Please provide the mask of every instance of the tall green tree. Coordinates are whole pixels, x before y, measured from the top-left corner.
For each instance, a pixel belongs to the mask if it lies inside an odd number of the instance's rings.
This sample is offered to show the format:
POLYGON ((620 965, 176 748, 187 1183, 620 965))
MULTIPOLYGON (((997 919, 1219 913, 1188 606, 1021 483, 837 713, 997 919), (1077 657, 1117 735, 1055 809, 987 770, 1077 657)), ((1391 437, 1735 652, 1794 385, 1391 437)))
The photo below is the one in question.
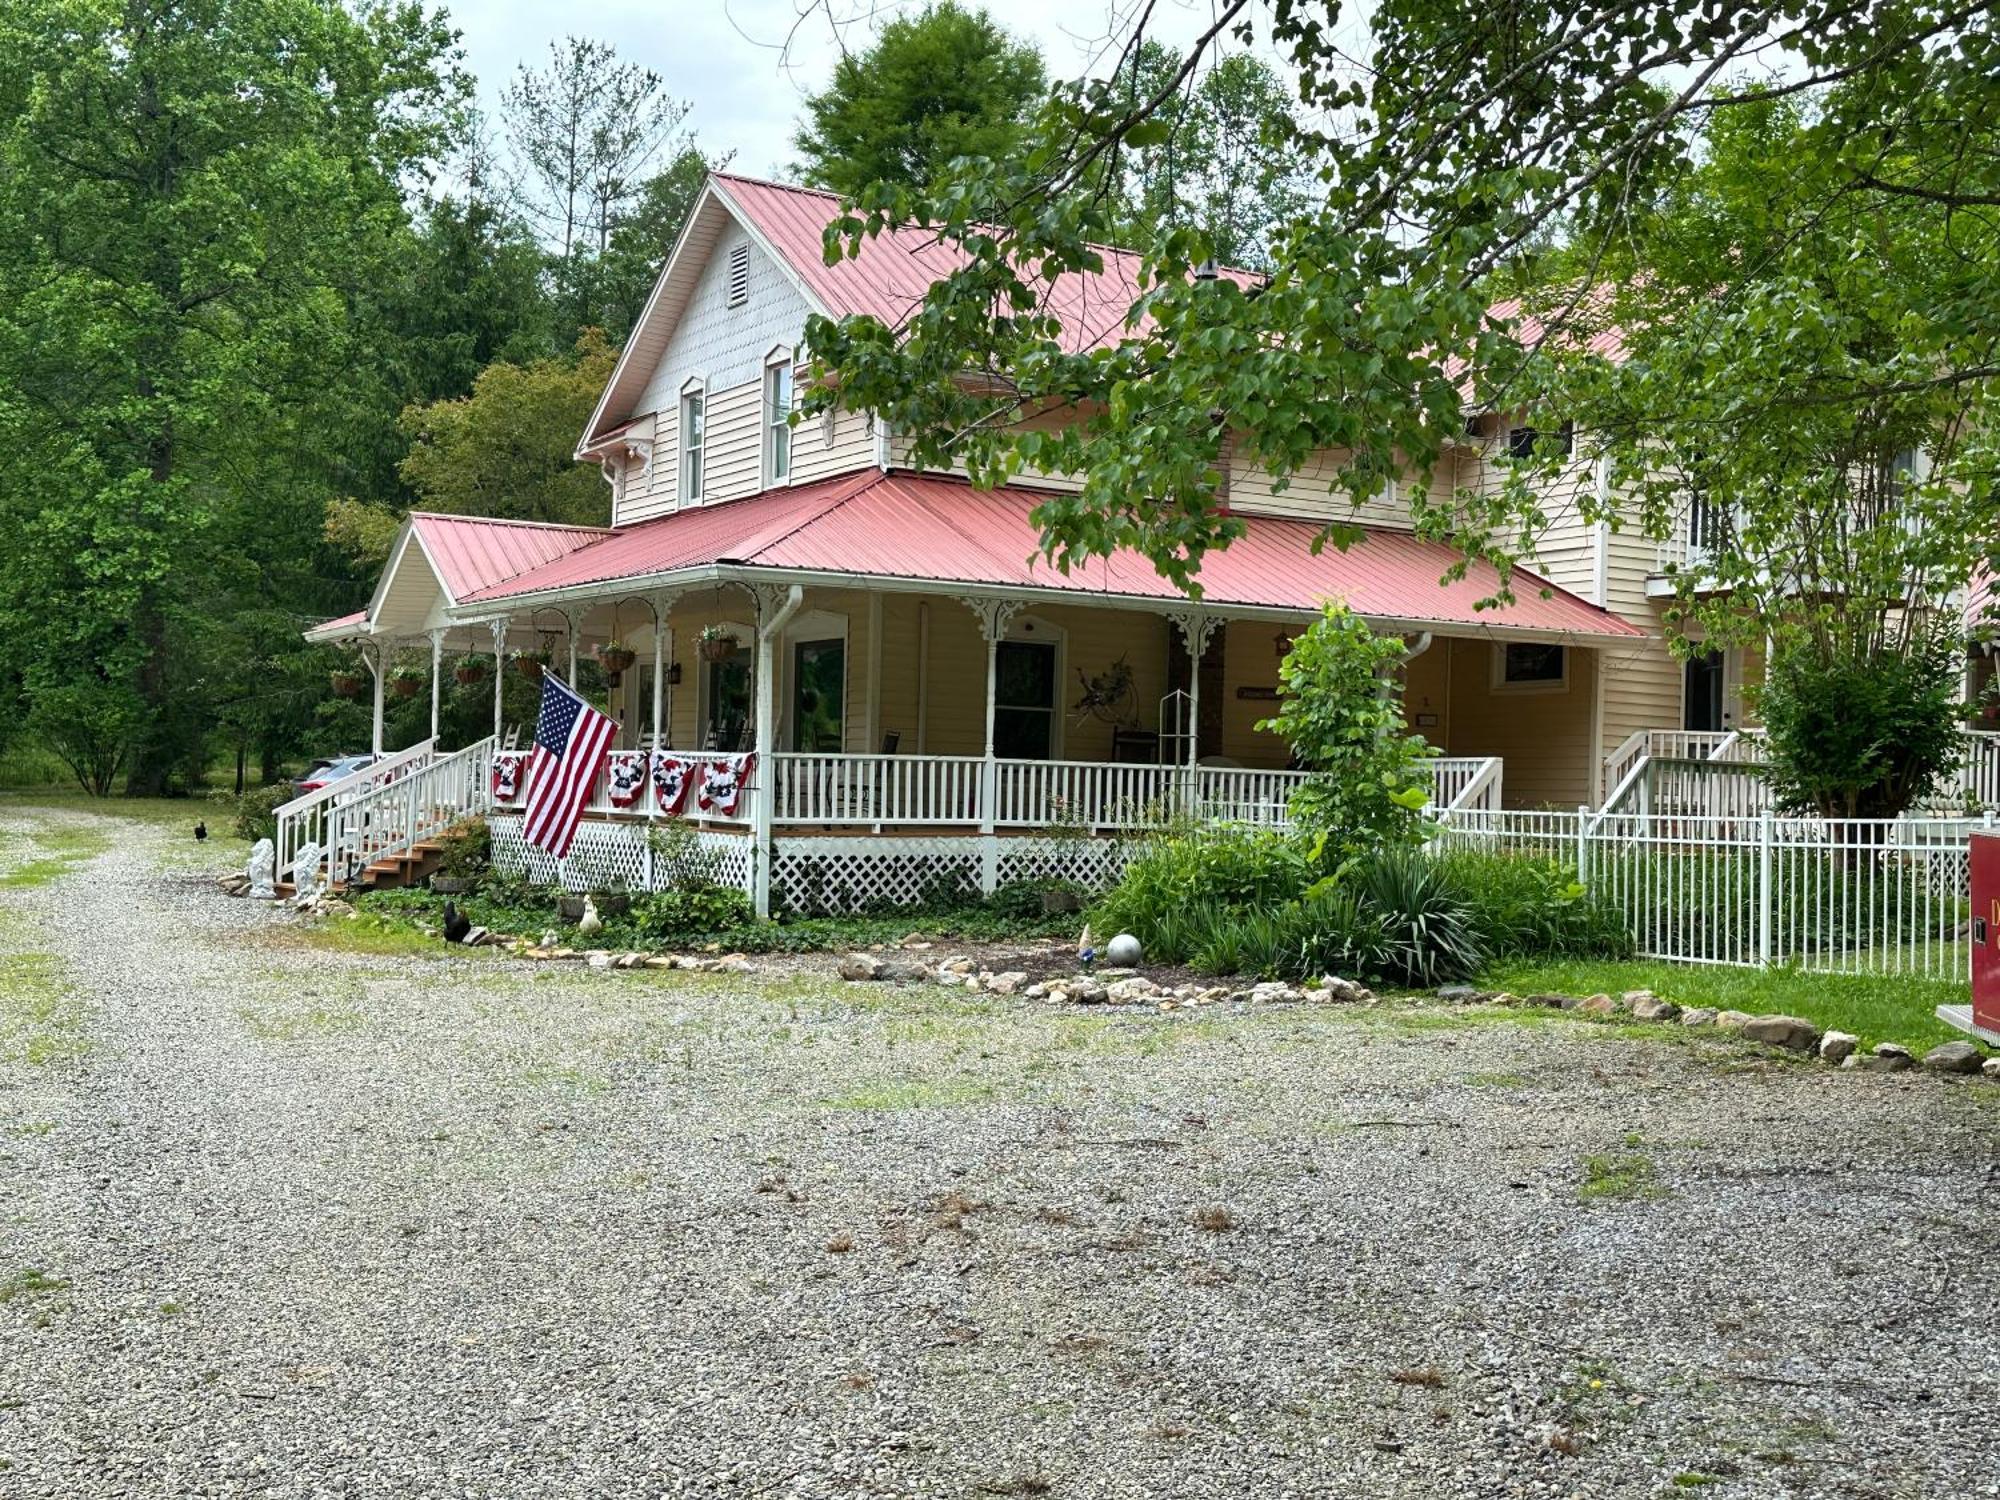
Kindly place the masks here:
MULTIPOLYGON (((518 364, 495 362, 480 373, 467 397, 410 406, 401 419, 410 447, 400 469, 423 508, 447 512, 582 525, 608 524, 610 493, 598 469, 573 462, 573 450, 615 365, 617 353, 597 330, 588 330, 570 354, 518 364)), ((340 508, 327 518, 336 533, 363 547, 371 533, 364 516, 340 508)))
POLYGON ((1043 60, 1032 45, 1015 40, 982 9, 962 6, 955 0, 933 0, 919 13, 892 18, 866 50, 842 56, 826 89, 806 100, 806 119, 794 139, 806 181, 849 196, 878 181, 910 188, 928 188, 958 156, 1003 158, 1016 147, 1046 90, 1043 60))
MULTIPOLYGON (((1402 472, 1420 532, 1505 567, 1529 554, 1549 521, 1543 461, 1517 463, 1501 492, 1432 492, 1428 482, 1480 413, 1544 429, 1597 414, 1627 454, 1642 454, 1679 400, 1699 409, 1707 451, 1740 463, 1739 493, 1774 489, 1800 471, 1799 451, 1760 442, 1790 415, 1819 433, 1907 395, 1934 398, 1932 438, 1952 405, 1966 410, 1930 494, 1957 480, 1983 496, 2000 334, 1993 237, 1983 222, 2000 202, 1993 12, 1923 0, 1789 0, 1758 10, 1662 0, 1582 13, 1561 6, 1494 8, 1467 0, 1380 0, 1368 11, 1370 67, 1355 69, 1340 35, 1348 8, 1298 0, 1223 0, 1211 24, 1158 86, 1132 86, 1146 37, 1132 33, 1112 75, 1059 86, 1028 138, 1004 158, 966 162, 927 188, 870 187, 828 238, 835 255, 895 220, 922 222, 962 252, 962 265, 898 326, 815 320, 808 337, 834 376, 808 392, 809 408, 834 398, 887 413, 923 462, 965 461, 988 483, 1034 467, 1083 473, 1085 485, 1037 510, 1046 548, 1057 557, 1136 546, 1168 576, 1197 589, 1202 555, 1241 533, 1221 494, 1224 448, 1289 482, 1317 452, 1346 454, 1331 481, 1336 501, 1366 501, 1402 472), (1143 244, 1145 274, 1122 337, 1110 347, 1070 351, 1042 309, 1047 276, 1102 264, 1094 245, 1117 228, 1101 187, 1108 160, 1170 140, 1173 102, 1221 44, 1255 33, 1276 44, 1296 78, 1299 107, 1270 126, 1305 158, 1323 191, 1271 238, 1268 277, 1256 286, 1195 274, 1215 245, 1201 229, 1169 222, 1143 244), (1844 234, 1769 278, 1767 259, 1710 240, 1700 278, 1677 275, 1647 316, 1688 333, 1673 379, 1616 389, 1605 371, 1603 280, 1621 239, 1710 150, 1727 120, 1764 108, 1769 91, 1731 82, 1782 50, 1794 64, 1780 87, 1808 108, 1791 158, 1762 167, 1782 208, 1762 243, 1790 242, 1832 214, 1844 234), (1869 303, 1868 322, 1895 337, 1853 358, 1835 322, 1812 323, 1842 283, 1869 303), (1530 252, 1561 246, 1566 294, 1498 302, 1501 283, 1545 285, 1530 252), (1075 404, 1086 417, 1063 434, 1013 430, 1014 416, 1047 403, 1075 404), (1696 335, 1721 314, 1732 328, 1712 360, 1696 335), (1937 227, 1909 240, 1900 229, 1921 204, 1937 210, 1937 227), (1618 400, 1634 415, 1622 429, 1608 425, 1618 400), (1781 191, 1794 167, 1807 191, 1781 191)), ((2000 530, 1978 507, 1954 513, 1958 568, 2000 530)), ((1665 531, 1663 508, 1606 518, 1665 531)), ((1357 534, 1344 520, 1327 528, 1336 545, 1357 534)))
POLYGON ((216 668, 241 650, 231 622, 296 587, 293 607, 311 608, 314 538, 339 439, 325 424, 342 410, 349 372, 376 363, 363 305, 410 245, 401 189, 442 149, 464 90, 448 28, 414 6, 336 6, 293 0, 19 0, 0 17, 0 335, 0 509, 13 542, 0 578, 0 652, 22 683, 28 716, 94 791, 109 791, 122 771, 133 793, 159 793, 198 766, 223 693, 216 668))

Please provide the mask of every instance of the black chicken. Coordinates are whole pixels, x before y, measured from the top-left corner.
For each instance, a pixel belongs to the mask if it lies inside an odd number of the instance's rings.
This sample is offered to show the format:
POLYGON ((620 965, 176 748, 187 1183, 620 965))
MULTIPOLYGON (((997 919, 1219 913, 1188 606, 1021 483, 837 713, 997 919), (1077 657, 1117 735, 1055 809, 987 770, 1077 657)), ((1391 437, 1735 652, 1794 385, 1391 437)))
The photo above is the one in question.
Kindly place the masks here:
POLYGON ((205 841, 208 835, 204 820, 198 820, 194 828, 194 837, 198 842, 205 841))
POLYGON ((453 944, 462 943, 467 934, 471 931, 473 924, 456 907, 452 901, 447 900, 444 906, 442 932, 446 941, 453 944))

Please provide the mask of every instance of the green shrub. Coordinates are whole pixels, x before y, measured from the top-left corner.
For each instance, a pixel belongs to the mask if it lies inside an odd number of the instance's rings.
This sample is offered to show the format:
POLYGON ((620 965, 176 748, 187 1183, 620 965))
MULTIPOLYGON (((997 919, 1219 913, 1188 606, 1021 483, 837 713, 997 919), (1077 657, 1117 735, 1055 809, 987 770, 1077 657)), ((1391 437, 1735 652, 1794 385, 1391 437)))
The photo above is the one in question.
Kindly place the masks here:
POLYGON ((1449 887, 1468 913, 1469 922, 1488 958, 1597 956, 1624 957, 1632 950, 1632 936, 1622 913, 1575 880, 1573 871, 1559 861, 1540 857, 1457 849, 1437 857, 1449 887))
POLYGON ((1176 834, 1152 839, 1126 867, 1120 882, 1102 897, 1090 915, 1092 929, 1107 937, 1123 930, 1138 937, 1149 953, 1167 962, 1185 962, 1208 934, 1188 925, 1187 914, 1219 908, 1229 910, 1274 908, 1294 899, 1313 881, 1315 870, 1306 845, 1297 838, 1266 831, 1218 828, 1176 834))
POLYGON ((451 878, 472 880, 482 878, 491 867, 491 832, 485 818, 476 815, 461 819, 450 826, 436 839, 441 848, 440 873, 451 878))
POLYGON ((1392 850, 1363 865, 1359 880, 1361 907, 1380 920, 1383 946, 1378 958, 1380 975, 1415 985, 1427 986, 1468 977, 1478 969, 1484 955, 1467 906, 1455 891, 1440 860, 1418 851, 1392 850))
POLYGON ((626 920, 642 939, 667 944, 726 931, 750 924, 754 916, 750 898, 739 888, 717 885, 678 887, 635 898, 626 920))
POLYGON ((1781 810, 1843 819, 1893 817, 1931 794, 1964 752, 1959 685, 1963 645, 1955 629, 1931 633, 1904 648, 1790 648, 1773 658, 1758 699, 1770 757, 1765 770, 1781 810))
POLYGON ((231 832, 237 837, 253 843, 264 838, 276 839, 277 830, 276 810, 296 796, 291 784, 280 782, 268 786, 252 788, 239 795, 226 792, 214 792, 211 799, 222 805, 230 822, 231 832))

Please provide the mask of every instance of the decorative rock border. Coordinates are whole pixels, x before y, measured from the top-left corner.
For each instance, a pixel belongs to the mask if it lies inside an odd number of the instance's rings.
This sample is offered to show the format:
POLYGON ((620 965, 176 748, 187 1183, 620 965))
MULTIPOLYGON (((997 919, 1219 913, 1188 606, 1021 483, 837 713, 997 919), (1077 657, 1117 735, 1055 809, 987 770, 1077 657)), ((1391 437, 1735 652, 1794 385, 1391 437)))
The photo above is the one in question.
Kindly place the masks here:
POLYGON ((1051 1004, 1143 1006, 1163 1011, 1226 1004, 1374 1003, 1374 992, 1353 981, 1330 975, 1298 987, 1281 981, 1260 981, 1247 986, 1183 984, 1164 986, 1130 968, 1108 967, 1033 982, 1024 970, 996 971, 979 967, 972 958, 956 957, 933 964, 854 951, 840 959, 839 977, 852 982, 925 982, 1000 996, 1015 996, 1051 1004))
POLYGON ((1604 992, 1586 997, 1547 994, 1518 997, 1505 993, 1490 993, 1462 985, 1441 987, 1435 995, 1451 1003, 1556 1008, 1602 1018, 1620 1017, 1658 1023, 1677 1021, 1683 1026, 1731 1032, 1746 1040, 1811 1057, 1849 1071, 1896 1072, 1918 1068, 1942 1075, 1975 1076, 2000 1081, 2000 1056, 1989 1056, 1972 1041, 1952 1040, 1931 1049, 1920 1059, 1898 1043, 1880 1042, 1868 1054, 1858 1053, 1859 1039, 1849 1032, 1820 1028, 1804 1018, 1780 1013, 1758 1015, 1709 1007, 1681 1007, 1646 990, 1629 991, 1616 998, 1604 992))

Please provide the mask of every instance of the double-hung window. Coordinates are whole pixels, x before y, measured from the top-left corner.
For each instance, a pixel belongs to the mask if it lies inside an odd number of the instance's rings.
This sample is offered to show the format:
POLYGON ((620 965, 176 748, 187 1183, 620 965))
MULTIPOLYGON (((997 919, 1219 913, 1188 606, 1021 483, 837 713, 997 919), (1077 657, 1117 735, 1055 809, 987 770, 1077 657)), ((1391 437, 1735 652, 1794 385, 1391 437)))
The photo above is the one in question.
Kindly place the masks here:
POLYGON ((793 369, 789 356, 774 357, 765 371, 765 465, 767 481, 772 484, 781 483, 789 477, 791 465, 791 429, 789 418, 793 408, 793 369))
POLYGON ((680 504, 700 503, 704 492, 705 430, 704 393, 699 387, 683 391, 680 414, 681 456, 680 465, 680 504))

